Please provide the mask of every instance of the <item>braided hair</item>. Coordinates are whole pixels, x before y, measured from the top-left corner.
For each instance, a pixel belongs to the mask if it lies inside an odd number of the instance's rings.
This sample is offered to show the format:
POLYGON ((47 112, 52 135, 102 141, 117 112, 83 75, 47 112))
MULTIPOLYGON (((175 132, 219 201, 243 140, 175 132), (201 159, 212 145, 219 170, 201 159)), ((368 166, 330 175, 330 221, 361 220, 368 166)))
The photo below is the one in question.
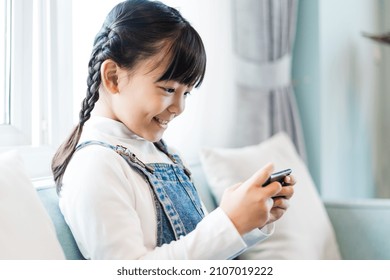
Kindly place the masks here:
POLYGON ((202 83, 205 74, 206 58, 204 47, 201 38, 194 28, 185 20, 177 10, 157 1, 141 0, 127 0, 117 5, 111 10, 96 37, 88 66, 87 91, 80 110, 78 123, 69 136, 59 148, 52 159, 52 170, 58 194, 61 190, 63 175, 74 153, 82 132, 84 125, 90 117, 95 105, 99 98, 99 90, 101 83, 100 69, 103 62, 109 58, 120 67, 124 67, 130 70, 139 62, 155 55, 162 51, 164 44, 169 43, 170 62, 158 81, 174 80, 183 84, 198 86, 202 83))

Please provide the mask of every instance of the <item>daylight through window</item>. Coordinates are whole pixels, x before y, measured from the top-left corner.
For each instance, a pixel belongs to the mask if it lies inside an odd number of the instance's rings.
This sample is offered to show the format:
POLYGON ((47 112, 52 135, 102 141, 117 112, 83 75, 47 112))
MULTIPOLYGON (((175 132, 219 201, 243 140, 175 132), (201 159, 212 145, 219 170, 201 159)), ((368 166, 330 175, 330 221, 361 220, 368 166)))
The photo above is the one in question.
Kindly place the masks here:
POLYGON ((0 42, 0 125, 9 124, 10 120, 9 103, 10 103, 9 92, 10 56, 10 26, 10 14, 11 9, 10 5, 10 1, 6 0, 1 0, 0 5, 0 37, 5 39, 0 42))

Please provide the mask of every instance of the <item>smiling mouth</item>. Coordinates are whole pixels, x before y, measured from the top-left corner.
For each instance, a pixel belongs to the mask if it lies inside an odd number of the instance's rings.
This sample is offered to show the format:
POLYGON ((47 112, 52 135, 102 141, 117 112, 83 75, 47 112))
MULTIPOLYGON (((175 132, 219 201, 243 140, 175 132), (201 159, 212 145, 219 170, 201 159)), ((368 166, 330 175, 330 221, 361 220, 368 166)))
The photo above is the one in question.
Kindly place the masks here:
POLYGON ((157 117, 153 117, 154 120, 163 128, 167 128, 169 121, 160 119, 157 117))

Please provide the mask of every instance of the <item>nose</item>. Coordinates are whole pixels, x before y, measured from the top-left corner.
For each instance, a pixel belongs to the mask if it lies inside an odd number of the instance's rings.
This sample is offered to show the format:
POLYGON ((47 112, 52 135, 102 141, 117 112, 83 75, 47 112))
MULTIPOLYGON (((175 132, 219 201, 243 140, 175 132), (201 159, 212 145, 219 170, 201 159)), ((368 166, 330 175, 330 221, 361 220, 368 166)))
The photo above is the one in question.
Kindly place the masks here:
POLYGON ((185 108, 185 95, 183 94, 175 94, 173 97, 172 103, 171 104, 168 108, 168 111, 176 116, 180 115, 184 110, 185 108))

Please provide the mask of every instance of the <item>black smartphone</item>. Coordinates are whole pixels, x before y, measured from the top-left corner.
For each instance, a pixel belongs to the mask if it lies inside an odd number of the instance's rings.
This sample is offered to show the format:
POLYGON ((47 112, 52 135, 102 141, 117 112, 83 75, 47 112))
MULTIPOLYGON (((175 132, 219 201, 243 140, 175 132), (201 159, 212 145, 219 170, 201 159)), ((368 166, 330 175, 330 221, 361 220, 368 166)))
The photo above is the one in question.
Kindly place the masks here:
POLYGON ((275 181, 277 181, 281 183, 283 187, 284 183, 284 178, 289 175, 291 174, 292 170, 290 169, 286 169, 272 174, 271 175, 263 185, 262 185, 263 187, 275 181))

